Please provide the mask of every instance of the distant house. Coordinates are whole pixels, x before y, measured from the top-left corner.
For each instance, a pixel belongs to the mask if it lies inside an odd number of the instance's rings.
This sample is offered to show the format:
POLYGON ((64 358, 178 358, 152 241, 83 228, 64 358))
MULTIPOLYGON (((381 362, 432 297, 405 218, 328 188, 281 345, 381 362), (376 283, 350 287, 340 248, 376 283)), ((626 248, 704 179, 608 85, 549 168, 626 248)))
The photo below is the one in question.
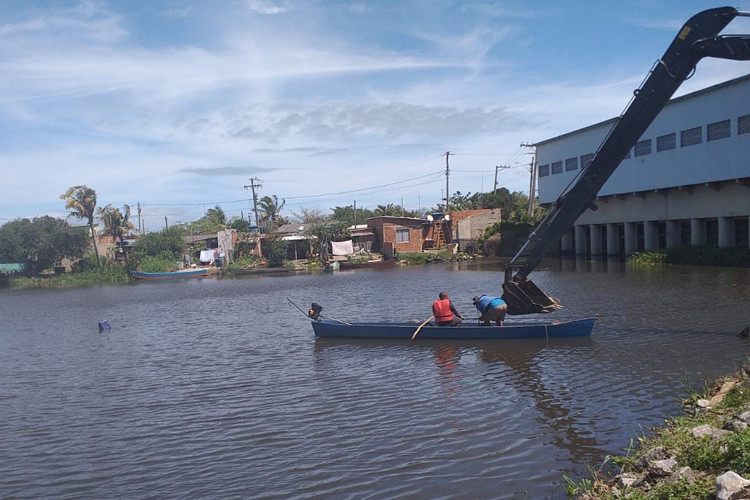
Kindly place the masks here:
POLYGON ((311 223, 291 223, 280 226, 276 231, 283 241, 288 242, 287 253, 287 258, 295 260, 308 259, 313 254, 312 243, 316 238, 306 233, 315 225, 311 223))
POLYGON ((474 246, 476 241, 483 236, 485 229, 502 220, 500 207, 494 209, 482 209, 468 210, 451 213, 452 231, 452 240, 459 245, 459 251, 471 251, 475 250, 474 246))
POLYGON ((397 252, 419 252, 423 251, 425 219, 404 217, 380 216, 367 219, 367 226, 373 233, 371 248, 373 252, 381 253, 386 258, 392 258, 397 252))
POLYGON ((471 250, 475 241, 483 235, 485 229, 493 224, 501 221, 501 209, 478 209, 453 212, 447 214, 435 213, 424 219, 404 217, 394 217, 386 216, 367 219, 367 227, 373 232, 372 251, 381 253, 387 258, 397 252, 420 252, 426 250, 441 248, 451 243, 458 243, 458 250, 464 251, 471 250))

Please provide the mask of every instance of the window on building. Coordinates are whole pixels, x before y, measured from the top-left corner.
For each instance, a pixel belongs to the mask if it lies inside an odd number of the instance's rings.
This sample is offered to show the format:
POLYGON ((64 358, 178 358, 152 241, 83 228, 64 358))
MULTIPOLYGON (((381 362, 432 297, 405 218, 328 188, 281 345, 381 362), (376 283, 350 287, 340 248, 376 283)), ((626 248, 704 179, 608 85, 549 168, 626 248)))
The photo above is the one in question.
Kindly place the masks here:
POLYGON ((553 174, 557 174, 562 173, 563 169, 563 165, 562 161, 557 161, 559 162, 553 162, 551 165, 551 173, 553 174))
POLYGON ((707 125, 707 141, 711 141, 730 137, 730 120, 724 120, 719 122, 718 122, 707 125))
POLYGON ((410 233, 409 229, 396 229, 396 243, 408 243, 410 240, 409 235, 410 237, 410 233))
POLYGON ((573 157, 565 160, 565 171, 569 171, 576 170, 578 167, 578 159, 577 157, 573 157))
POLYGON ((592 154, 588 154, 580 156, 580 164, 582 169, 583 169, 587 168, 589 163, 590 163, 594 156, 593 152, 592 154))
POLYGON ((684 147, 699 144, 702 142, 702 127, 697 127, 681 131, 681 147, 684 147))
POLYGON ((538 167, 539 177, 544 177, 550 175, 550 168, 549 164, 543 164, 545 165, 541 165, 538 167))
POLYGON ((668 150, 675 149, 676 145, 676 136, 675 132, 670 134, 657 137, 656 142, 656 151, 659 152, 668 150))
POLYGON ((750 133, 750 115, 739 116, 737 120, 738 124, 738 135, 750 133))
POLYGON ((634 157, 638 157, 646 155, 651 154, 652 150, 652 143, 651 139, 648 139, 637 142, 634 148, 634 157))

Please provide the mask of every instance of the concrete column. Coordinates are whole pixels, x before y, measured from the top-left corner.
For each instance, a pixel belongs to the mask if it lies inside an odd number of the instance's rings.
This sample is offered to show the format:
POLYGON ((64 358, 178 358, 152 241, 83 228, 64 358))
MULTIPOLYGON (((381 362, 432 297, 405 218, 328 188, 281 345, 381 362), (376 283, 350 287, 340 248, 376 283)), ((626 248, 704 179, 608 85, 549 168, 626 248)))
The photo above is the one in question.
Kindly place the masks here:
POLYGON ((611 223, 606 224, 607 238, 607 250, 606 248, 607 255, 618 255, 619 251, 619 233, 617 224, 611 223))
POLYGON ((587 226, 583 225, 574 225, 575 233, 575 247, 577 255, 585 255, 587 252, 587 226))
POLYGON ((656 250, 658 247, 658 223, 653 221, 644 221, 644 249, 647 251, 656 250))
POLYGON ((735 244, 735 225, 734 218, 728 217, 719 217, 718 222, 718 243, 720 248, 732 248, 735 244))
POLYGON ((666 222, 666 238, 667 248, 671 248, 676 247, 680 245, 681 238, 680 231, 680 222, 671 220, 666 222))
POLYGON ((568 253, 572 252, 573 248, 572 239, 570 231, 567 231, 561 238, 561 249, 563 253, 568 253))
POLYGON ((696 246, 705 246, 707 241, 706 224, 704 220, 700 219, 691 219, 691 245, 696 246))
POLYGON ((628 256, 637 251, 637 224, 633 222, 624 222, 625 234, 625 255, 628 256))
POLYGON ((589 226, 591 242, 590 241, 591 251, 591 255, 602 255, 602 246, 601 242, 602 238, 602 229, 601 225, 594 224, 589 226))

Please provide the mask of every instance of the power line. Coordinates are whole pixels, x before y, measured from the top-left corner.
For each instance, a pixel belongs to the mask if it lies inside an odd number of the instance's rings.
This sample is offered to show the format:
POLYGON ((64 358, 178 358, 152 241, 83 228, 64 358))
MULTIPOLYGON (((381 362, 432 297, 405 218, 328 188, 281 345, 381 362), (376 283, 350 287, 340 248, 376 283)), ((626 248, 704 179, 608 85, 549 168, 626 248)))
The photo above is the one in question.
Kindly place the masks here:
POLYGON ((443 173, 442 171, 438 171, 429 174, 391 183, 375 186, 353 190, 322 194, 298 196, 294 197, 285 197, 286 200, 294 200, 308 198, 313 198, 333 196, 356 193, 386 187, 388 187, 432 176, 443 173))

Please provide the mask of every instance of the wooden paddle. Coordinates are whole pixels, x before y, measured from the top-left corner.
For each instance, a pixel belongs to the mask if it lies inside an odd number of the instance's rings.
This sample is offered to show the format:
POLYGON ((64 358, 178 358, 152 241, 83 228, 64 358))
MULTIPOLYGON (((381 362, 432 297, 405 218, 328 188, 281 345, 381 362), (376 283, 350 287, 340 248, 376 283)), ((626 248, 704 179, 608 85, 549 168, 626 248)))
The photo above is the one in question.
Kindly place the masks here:
POLYGON ((427 319, 420 325, 419 326, 414 333, 411 338, 412 342, 416 338, 421 329, 429 322, 435 317, 431 316, 427 319))

